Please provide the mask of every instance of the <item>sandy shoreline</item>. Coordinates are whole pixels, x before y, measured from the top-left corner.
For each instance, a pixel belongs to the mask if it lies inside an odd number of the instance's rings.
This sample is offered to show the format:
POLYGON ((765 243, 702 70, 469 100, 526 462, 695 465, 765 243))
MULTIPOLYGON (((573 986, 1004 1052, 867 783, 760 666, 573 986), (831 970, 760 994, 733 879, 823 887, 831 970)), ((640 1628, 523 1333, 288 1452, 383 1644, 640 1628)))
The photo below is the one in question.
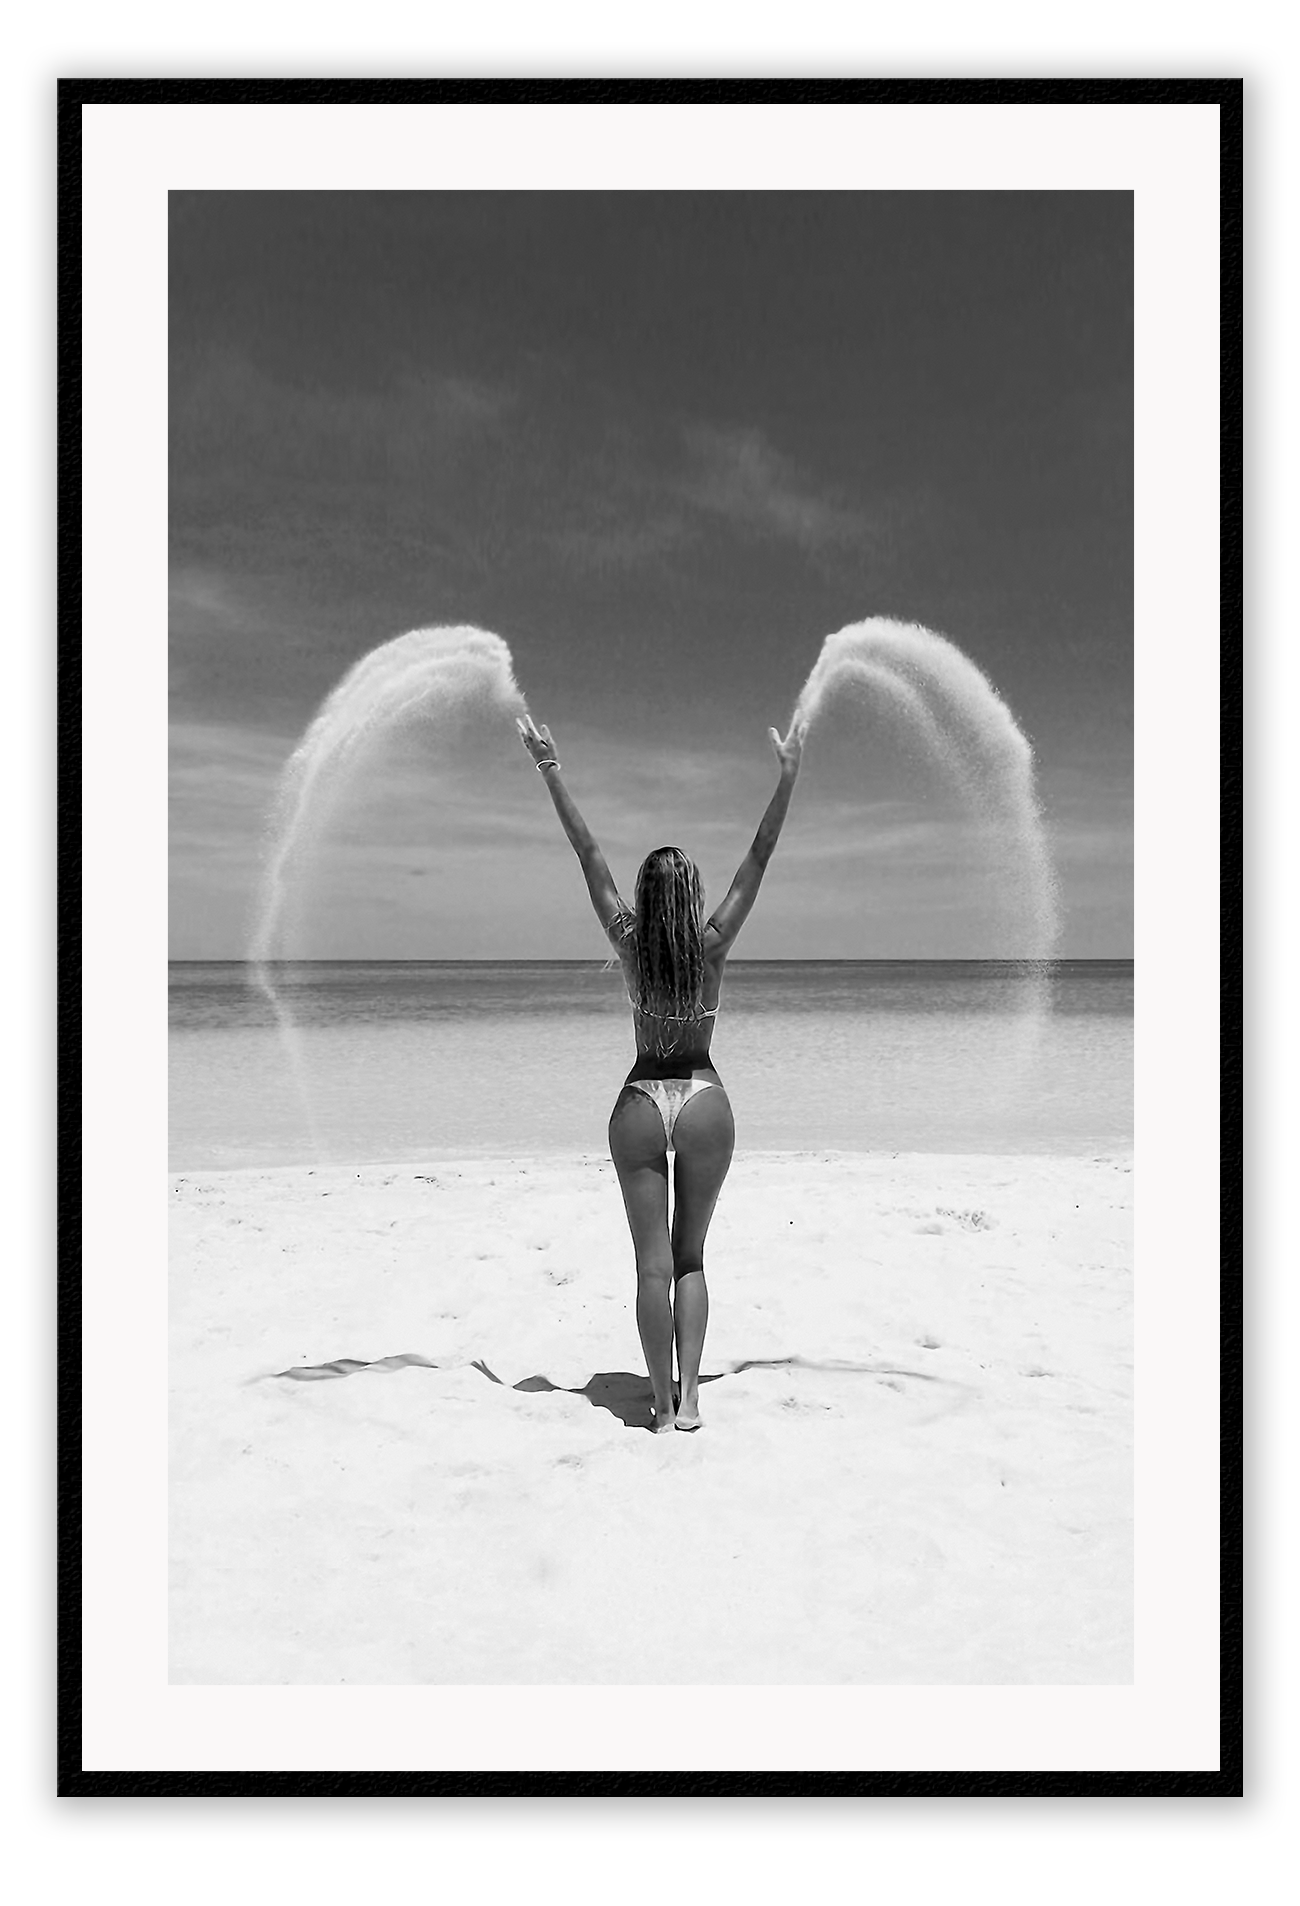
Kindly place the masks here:
POLYGON ((709 1236, 711 1310, 699 1436, 651 1437, 634 1318, 630 1246, 611 1164, 598 1156, 182 1172, 171 1179, 171 1679, 187 1683, 510 1683, 1123 1682, 1131 1678, 1131 1174, 1129 1157, 899 1155, 748 1153, 735 1161, 709 1236), (308 1381, 280 1374, 334 1361, 379 1366, 308 1381))

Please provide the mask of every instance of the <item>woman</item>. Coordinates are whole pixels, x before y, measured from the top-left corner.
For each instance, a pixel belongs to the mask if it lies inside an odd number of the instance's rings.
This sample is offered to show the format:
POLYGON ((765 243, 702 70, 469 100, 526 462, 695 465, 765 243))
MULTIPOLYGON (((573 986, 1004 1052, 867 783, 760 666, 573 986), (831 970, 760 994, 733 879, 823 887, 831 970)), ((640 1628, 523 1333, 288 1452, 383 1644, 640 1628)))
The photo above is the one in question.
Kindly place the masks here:
POLYGON ((637 1276, 637 1324, 653 1390, 655 1432, 699 1429, 698 1373, 709 1310, 703 1265, 704 1240, 733 1151, 734 1125, 727 1094, 708 1054, 726 959, 755 898, 782 828, 800 764, 804 730, 794 723, 787 738, 768 730, 780 765, 780 779, 751 845, 723 902, 706 921, 699 872, 682 850, 668 846, 651 852, 638 872, 634 910, 622 902, 601 852, 564 784, 549 729, 519 720, 521 741, 546 779, 558 817, 581 863, 594 909, 619 958, 633 1011, 637 1057, 610 1116, 609 1140, 634 1244, 637 1276), (668 1150, 675 1151, 673 1220, 668 1230, 668 1150), (674 1337, 681 1391, 674 1397, 672 1378, 674 1337))

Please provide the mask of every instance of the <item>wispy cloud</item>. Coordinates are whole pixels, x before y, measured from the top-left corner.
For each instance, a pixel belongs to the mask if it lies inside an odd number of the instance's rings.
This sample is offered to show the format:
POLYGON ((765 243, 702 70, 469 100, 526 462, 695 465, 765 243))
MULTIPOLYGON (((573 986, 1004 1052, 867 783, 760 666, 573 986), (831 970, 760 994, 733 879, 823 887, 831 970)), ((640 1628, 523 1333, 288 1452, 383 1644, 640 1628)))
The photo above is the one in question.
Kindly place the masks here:
MULTIPOLYGON (((169 627, 174 643, 215 642, 259 635, 266 628, 267 610, 245 578, 231 574, 217 563, 182 560, 173 565, 169 578, 168 599, 169 627)), ((172 652, 173 668, 179 656, 175 645, 172 652)))
MULTIPOLYGON (((210 456, 235 460, 242 474, 259 474, 268 466, 327 481, 336 469, 345 479, 413 461, 419 464, 451 455, 466 442, 498 430, 515 406, 515 396, 508 388, 462 375, 400 369, 379 388, 368 390, 324 388, 269 376, 238 352, 214 349, 177 367, 170 422, 182 452, 202 446, 210 456)), ((201 480, 213 474, 210 468, 193 472, 201 480)))
POLYGON ((761 541, 792 559, 816 563, 850 552, 879 557, 895 535, 897 510, 859 503, 783 454, 757 426, 725 428, 689 421, 678 427, 667 450, 657 436, 625 433, 618 467, 594 467, 590 488, 571 487, 565 500, 569 521, 548 533, 547 542, 564 563, 584 571, 611 572, 645 569, 670 553, 692 550, 704 556, 721 533, 761 541))
POLYGON ((782 538, 809 553, 875 539, 881 526, 865 512, 838 499, 774 447, 758 428, 719 428, 694 424, 683 433, 689 466, 680 484, 682 495, 698 510, 722 518, 741 530, 782 538))

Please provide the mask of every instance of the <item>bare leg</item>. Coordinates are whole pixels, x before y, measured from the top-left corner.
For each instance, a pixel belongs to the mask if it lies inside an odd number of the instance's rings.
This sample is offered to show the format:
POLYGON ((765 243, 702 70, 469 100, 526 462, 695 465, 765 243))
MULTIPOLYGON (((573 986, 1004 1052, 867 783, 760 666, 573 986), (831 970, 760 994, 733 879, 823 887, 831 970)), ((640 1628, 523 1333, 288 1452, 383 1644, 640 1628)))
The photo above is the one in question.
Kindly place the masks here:
POLYGON ((698 1377, 708 1318, 708 1296, 702 1262, 698 1269, 683 1270, 675 1280, 673 1320, 681 1387, 677 1413, 685 1428, 693 1425, 699 1418, 698 1377))
POLYGON ((666 1265, 647 1266, 638 1260, 636 1314, 639 1334, 654 1394, 655 1426, 657 1431, 673 1428, 675 1417, 672 1389, 673 1315, 671 1300, 671 1263, 670 1259, 666 1265))
POLYGON ((626 1090, 616 1103, 609 1127, 610 1150, 620 1181, 635 1252, 637 1281, 636 1320, 653 1392, 656 1432, 670 1431, 676 1419, 672 1391, 673 1324, 671 1298, 673 1257, 668 1228, 668 1177, 663 1125, 656 1107, 642 1094, 626 1090))
POLYGON ((704 1272, 704 1240, 734 1148, 734 1122, 725 1091, 715 1087, 692 1098, 678 1116, 674 1131, 676 1158, 674 1178, 675 1202, 672 1230, 672 1250, 675 1287, 675 1332, 681 1389, 677 1412, 678 1426, 685 1430, 699 1426, 698 1378, 709 1308, 704 1272))

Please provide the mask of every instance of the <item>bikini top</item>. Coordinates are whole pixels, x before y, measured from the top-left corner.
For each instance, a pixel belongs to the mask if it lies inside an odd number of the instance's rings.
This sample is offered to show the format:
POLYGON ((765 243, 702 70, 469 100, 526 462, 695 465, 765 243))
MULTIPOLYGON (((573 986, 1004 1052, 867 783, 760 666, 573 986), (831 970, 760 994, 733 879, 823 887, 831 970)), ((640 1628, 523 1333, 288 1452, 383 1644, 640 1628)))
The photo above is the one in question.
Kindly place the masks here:
POLYGON ((692 1015, 673 1015, 646 1013, 628 996, 634 1012, 634 1025, 638 1028, 637 1045, 639 1051, 661 1060, 668 1060, 699 1052, 707 1030, 716 1019, 719 1008, 708 1009, 702 1008, 692 1015))
MULTIPOLYGON (((643 1008, 629 991, 627 997, 635 1015, 654 1023, 669 1026, 700 1027, 707 1021, 716 1020, 721 1005, 710 1009, 700 1006, 684 1016, 649 1011, 643 1008)), ((612 936, 616 926, 622 925, 623 930, 618 937, 625 939, 631 927, 631 918, 625 908, 622 913, 616 916, 609 930, 612 936)), ((675 1034, 667 1051, 674 1049, 680 1042, 682 1034, 675 1034)), ((662 1056, 666 1056, 664 1041, 658 1038, 655 1043, 662 1056)))
POLYGON ((634 997, 629 993, 629 1001, 634 1011, 642 1017, 670 1024, 697 1025, 705 1020, 716 1019, 720 1008, 720 1004, 713 1009, 699 1008, 689 1014, 683 1015, 666 1014, 648 1010, 640 1006, 634 997))

